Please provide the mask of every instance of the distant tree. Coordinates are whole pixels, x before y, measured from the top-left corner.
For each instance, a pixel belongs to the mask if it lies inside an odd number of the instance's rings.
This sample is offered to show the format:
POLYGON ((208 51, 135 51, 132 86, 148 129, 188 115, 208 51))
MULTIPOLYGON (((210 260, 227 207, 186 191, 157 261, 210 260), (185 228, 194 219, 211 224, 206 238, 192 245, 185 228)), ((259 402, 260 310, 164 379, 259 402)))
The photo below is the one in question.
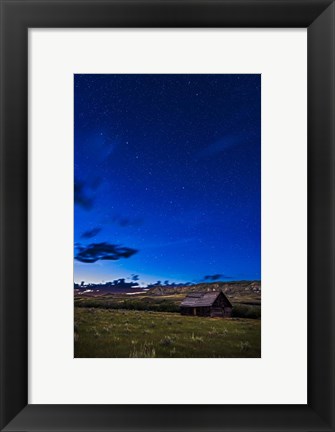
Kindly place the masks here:
POLYGON ((117 284, 120 285, 124 285, 125 283, 125 279, 124 278, 120 278, 120 280, 119 278, 117 284))
POLYGON ((85 283, 85 281, 81 281, 81 282, 80 286, 83 287, 85 283))

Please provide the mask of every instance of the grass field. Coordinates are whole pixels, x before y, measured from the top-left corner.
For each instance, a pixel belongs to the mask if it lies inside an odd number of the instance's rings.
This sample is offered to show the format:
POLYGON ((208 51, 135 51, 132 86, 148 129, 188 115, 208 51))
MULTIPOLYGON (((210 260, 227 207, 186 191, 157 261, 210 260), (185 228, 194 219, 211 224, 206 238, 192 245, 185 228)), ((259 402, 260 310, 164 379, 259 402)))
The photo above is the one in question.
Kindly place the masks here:
POLYGON ((187 358, 195 357, 200 358, 227 357, 231 358, 256 357, 261 357, 261 320, 256 319, 236 318, 229 319, 192 317, 182 316, 178 313, 115 309, 109 309, 94 307, 75 307, 74 338, 74 349, 75 357, 88 358, 127 358, 131 357, 144 358, 153 357, 164 358, 168 357, 187 358))
MULTIPOLYGON (((161 295, 160 296, 140 295, 130 296, 123 294, 112 294, 108 295, 96 296, 75 295, 74 307, 108 309, 119 309, 145 311, 160 312, 171 312, 180 313, 180 302, 184 299, 186 294, 161 295)), ((237 295, 229 297, 233 305, 233 317, 238 318, 248 318, 261 319, 261 303, 260 296, 247 294, 248 295, 237 295)))

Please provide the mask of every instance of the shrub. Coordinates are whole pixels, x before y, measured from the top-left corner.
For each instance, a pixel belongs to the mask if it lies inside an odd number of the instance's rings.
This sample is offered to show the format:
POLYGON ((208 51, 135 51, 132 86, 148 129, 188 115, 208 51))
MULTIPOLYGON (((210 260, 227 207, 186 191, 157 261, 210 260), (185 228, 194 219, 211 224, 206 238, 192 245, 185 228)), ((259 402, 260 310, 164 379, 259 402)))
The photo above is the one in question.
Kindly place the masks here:
POLYGON ((173 342, 172 338, 169 336, 165 336, 164 338, 159 341, 160 345, 165 346, 171 346, 173 342))
POLYGON ((180 309, 178 305, 169 300, 155 300, 147 298, 141 299, 126 299, 121 302, 113 299, 76 299, 74 303, 76 307, 90 308, 95 309, 93 308, 112 309, 138 310, 140 311, 167 312, 179 312, 180 309))
POLYGON ((144 342, 144 343, 141 347, 137 348, 134 348, 134 349, 129 355, 130 358, 151 358, 156 357, 156 353, 155 349, 152 344, 153 343, 144 342))
POLYGON ((218 333, 217 329, 215 329, 217 328, 213 326, 208 332, 209 335, 214 335, 215 337, 218 333))
POLYGON ((260 319, 261 317, 261 307, 259 306, 248 305, 242 304, 234 304, 233 307, 232 313, 232 317, 239 318, 260 319))
POLYGON ((195 334, 193 333, 192 332, 191 340, 195 342, 203 342, 203 337, 193 335, 195 334))
POLYGON ((171 349, 169 353, 170 357, 173 357, 176 353, 176 348, 175 347, 171 349))
POLYGON ((241 341, 239 345, 241 353, 242 352, 244 352, 249 351, 249 350, 251 347, 250 343, 247 341, 241 341))

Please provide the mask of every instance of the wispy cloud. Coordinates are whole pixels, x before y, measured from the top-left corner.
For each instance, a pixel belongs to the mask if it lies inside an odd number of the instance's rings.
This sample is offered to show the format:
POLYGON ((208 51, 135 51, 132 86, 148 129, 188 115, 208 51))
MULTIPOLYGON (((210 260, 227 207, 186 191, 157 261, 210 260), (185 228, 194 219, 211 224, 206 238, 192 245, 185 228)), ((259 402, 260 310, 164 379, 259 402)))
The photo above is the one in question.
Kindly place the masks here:
POLYGON ((206 281, 216 281, 222 279, 233 279, 231 278, 233 277, 222 274, 214 274, 212 275, 208 275, 204 276, 203 280, 206 281))
POLYGON ((89 196, 85 183, 77 180, 75 180, 74 187, 74 203, 80 206, 86 210, 88 210, 92 209, 93 205, 93 197, 89 196))
POLYGON ((135 227, 140 226, 143 222, 144 221, 140 218, 132 218, 118 215, 114 215, 111 220, 114 223, 121 227, 135 227))
POLYGON ((236 146, 244 142, 245 138, 245 134, 239 133, 234 134, 229 134, 214 142, 205 148, 201 150, 197 155, 201 158, 205 158, 214 156, 236 146))
POLYGON ((95 200, 96 191, 98 187, 99 187, 101 183, 101 178, 95 177, 87 181, 80 180, 77 178, 75 178, 74 183, 74 203, 80 206, 86 210, 92 210, 95 200))
POLYGON ((95 237, 101 230, 101 228, 97 227, 90 230, 88 230, 82 233, 81 238, 88 239, 95 237))

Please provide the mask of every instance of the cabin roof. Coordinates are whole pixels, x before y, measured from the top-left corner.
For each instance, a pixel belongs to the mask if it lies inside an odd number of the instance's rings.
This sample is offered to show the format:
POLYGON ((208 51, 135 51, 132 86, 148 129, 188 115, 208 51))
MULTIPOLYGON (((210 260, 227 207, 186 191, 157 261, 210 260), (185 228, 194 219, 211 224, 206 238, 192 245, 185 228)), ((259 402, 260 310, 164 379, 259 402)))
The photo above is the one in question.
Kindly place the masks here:
POLYGON ((218 296, 222 294, 224 298, 225 305, 229 307, 233 307, 232 306, 229 301, 225 295, 222 291, 213 291, 211 292, 193 292, 188 294, 186 298, 182 301, 180 306, 183 307, 201 307, 212 306, 215 301, 218 297, 218 296))

